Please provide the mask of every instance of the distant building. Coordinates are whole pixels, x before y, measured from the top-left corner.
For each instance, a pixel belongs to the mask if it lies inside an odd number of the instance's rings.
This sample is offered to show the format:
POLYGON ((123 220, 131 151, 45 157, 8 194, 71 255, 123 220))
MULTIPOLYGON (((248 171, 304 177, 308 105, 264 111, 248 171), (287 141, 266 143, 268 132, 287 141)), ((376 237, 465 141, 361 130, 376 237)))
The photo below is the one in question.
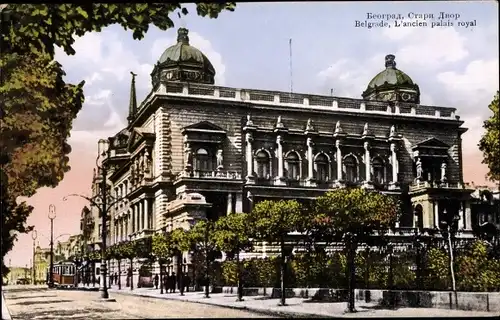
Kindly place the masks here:
POLYGON ((34 265, 35 269, 35 284, 42 284, 46 283, 47 279, 47 272, 49 268, 50 262, 50 248, 42 248, 38 245, 35 250, 35 261, 34 265))
POLYGON ((475 190, 471 195, 472 199, 471 204, 473 229, 478 236, 484 237, 490 240, 500 241, 500 194, 499 187, 493 188, 485 186, 473 186, 475 190))
MULTIPOLYGON (((331 189, 358 186, 397 197, 404 203, 404 213, 397 225, 401 230, 438 228, 441 221, 458 215, 458 237, 472 238, 471 201, 470 195, 474 190, 464 186, 462 170, 462 134, 467 131, 455 108, 420 105, 420 89, 409 76, 397 68, 394 55, 386 55, 384 69, 370 81, 361 99, 214 86, 214 79, 216 70, 203 53, 189 44, 188 29, 179 28, 177 43, 165 50, 151 73, 153 89, 141 104, 137 104, 134 74, 131 83, 128 126, 110 138, 109 179, 113 197, 127 199, 114 205, 108 227, 109 244, 151 236, 154 232, 167 231, 180 227, 188 228, 201 218, 213 219, 236 212, 250 212, 254 204, 265 199, 294 199, 309 201, 331 189)), ((95 244, 99 243, 101 224, 97 210, 93 211, 95 244)), ((92 187, 94 195, 98 194, 101 172, 95 172, 92 187)), ((256 254, 266 256, 266 246, 256 245, 256 254)))
POLYGON ((10 270, 8 274, 3 279, 4 283, 11 284, 29 284, 31 283, 32 275, 32 269, 28 267, 10 267, 10 270))

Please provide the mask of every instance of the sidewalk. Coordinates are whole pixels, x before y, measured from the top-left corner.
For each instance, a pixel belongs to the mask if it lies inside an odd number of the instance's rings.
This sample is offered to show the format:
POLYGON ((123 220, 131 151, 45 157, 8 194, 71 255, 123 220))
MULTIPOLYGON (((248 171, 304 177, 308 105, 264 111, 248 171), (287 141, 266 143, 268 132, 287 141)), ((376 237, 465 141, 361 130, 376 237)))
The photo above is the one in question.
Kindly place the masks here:
POLYGON ((344 312, 347 306, 345 302, 309 302, 308 299, 298 298, 291 298, 287 299, 287 306, 278 306, 279 299, 272 299, 268 297, 260 296, 245 296, 243 302, 236 302, 237 295, 233 294, 226 294, 222 293, 210 294, 210 298, 204 298, 204 292, 186 292, 184 296, 180 296, 179 292, 175 293, 169 293, 161 295, 159 289, 145 288, 136 288, 132 291, 126 287, 122 287, 122 290, 118 290, 116 285, 109 289, 110 294, 123 294, 154 298, 173 300, 211 305, 228 308, 245 310, 272 316, 300 318, 305 317, 340 317, 344 318, 373 317, 467 317, 475 316, 492 317, 498 315, 492 312, 468 311, 430 308, 401 308, 394 310, 380 308, 376 303, 368 303, 357 301, 356 304, 357 313, 351 314, 344 312))
POLYGON ((1 311, 1 319, 4 320, 10 320, 12 319, 9 311, 4 297, 4 293, 2 291, 1 293, 1 302, 2 306, 1 311))

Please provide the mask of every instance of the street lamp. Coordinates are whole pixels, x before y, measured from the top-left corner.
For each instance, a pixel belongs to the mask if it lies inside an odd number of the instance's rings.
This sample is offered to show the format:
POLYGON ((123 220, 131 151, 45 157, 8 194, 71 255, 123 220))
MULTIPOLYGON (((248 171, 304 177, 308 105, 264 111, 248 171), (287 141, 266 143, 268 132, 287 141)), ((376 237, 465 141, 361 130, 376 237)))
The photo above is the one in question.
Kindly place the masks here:
POLYGON ((106 280, 107 273, 106 264, 106 256, 105 258, 106 251, 107 229, 107 210, 107 192, 106 194, 107 186, 107 165, 106 161, 109 155, 109 141, 104 139, 100 139, 98 143, 98 156, 96 162, 102 157, 101 166, 97 168, 101 170, 102 174, 101 187, 101 205, 102 227, 102 234, 101 257, 101 282, 99 290, 101 293, 101 299, 108 299, 109 297, 106 280))
POLYGON ((457 225, 460 218, 458 215, 453 215, 452 219, 448 219, 446 208, 443 211, 443 215, 445 218, 445 220, 440 221, 441 228, 443 236, 447 237, 449 256, 449 265, 452 282, 452 291, 454 292, 455 300, 455 305, 458 309, 458 302, 455 277, 453 263, 454 260, 453 253, 451 234, 455 230, 457 225))
POLYGON ((33 284, 36 285, 36 281, 35 264, 35 258, 36 254, 35 245, 35 241, 37 237, 37 232, 34 228, 31 235, 33 240, 33 263, 32 267, 33 275, 33 284))
MULTIPOLYGON (((107 200, 112 198, 111 194, 108 193, 107 180, 107 172, 109 163, 107 161, 109 158, 109 140, 105 139, 100 139, 98 143, 98 155, 96 159, 96 165, 99 172, 101 172, 100 194, 99 194, 92 198, 78 194, 71 194, 62 198, 66 201, 68 196, 75 196, 83 198, 90 202, 92 206, 97 208, 102 218, 102 230, 101 235, 102 239, 101 248, 101 279, 99 291, 101 292, 101 299, 109 299, 109 295, 106 280, 107 275, 106 258, 107 223, 108 211, 116 204, 127 197, 122 197, 114 199, 114 201, 108 205, 107 200), (100 203, 96 202, 96 198, 100 198, 100 203)), ((107 300, 111 302, 115 300, 107 300)))
POLYGON ((51 228, 50 249, 50 259, 49 284, 49 288, 53 288, 54 287, 53 276, 53 222, 56 217, 56 209, 55 205, 51 204, 49 206, 49 210, 48 217, 50 220, 51 224, 51 228))

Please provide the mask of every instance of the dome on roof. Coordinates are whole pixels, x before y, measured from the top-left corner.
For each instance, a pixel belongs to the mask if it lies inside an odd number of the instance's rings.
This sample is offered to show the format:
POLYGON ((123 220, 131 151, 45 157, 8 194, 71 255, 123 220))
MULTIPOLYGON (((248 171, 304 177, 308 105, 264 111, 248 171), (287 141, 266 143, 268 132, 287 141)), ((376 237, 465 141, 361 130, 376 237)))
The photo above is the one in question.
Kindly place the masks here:
POLYGON ((189 44, 188 29, 184 28, 179 28, 177 42, 176 44, 166 49, 160 57, 152 73, 153 86, 155 86, 161 81, 176 81, 200 83, 210 84, 214 84, 215 70, 212 64, 206 56, 199 50, 189 44))
POLYGON ((367 100, 392 101, 397 101, 419 103, 420 93, 419 88, 407 74, 396 68, 395 55, 390 54, 385 57, 385 65, 386 69, 377 74, 369 83, 367 89, 363 92, 362 97, 367 100))

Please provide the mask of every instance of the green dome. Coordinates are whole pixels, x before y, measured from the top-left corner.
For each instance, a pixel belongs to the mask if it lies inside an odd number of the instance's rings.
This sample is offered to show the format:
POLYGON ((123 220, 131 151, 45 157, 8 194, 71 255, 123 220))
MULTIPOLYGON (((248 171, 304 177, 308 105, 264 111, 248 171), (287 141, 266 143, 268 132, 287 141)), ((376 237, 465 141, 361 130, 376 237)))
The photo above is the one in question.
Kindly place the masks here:
POLYGON ((413 81, 407 74, 402 71, 395 68, 388 68, 377 74, 368 84, 368 88, 372 88, 379 87, 385 85, 403 85, 408 84, 413 85, 413 81))
POLYGON ((160 57, 153 71, 152 76, 154 85, 160 81, 182 81, 203 83, 214 84, 215 69, 207 57, 199 50, 189 44, 188 30, 184 28, 179 28, 177 42, 176 44, 166 49, 160 57))
POLYGON ((184 28, 180 28, 178 31, 178 43, 166 49, 159 59, 158 62, 159 64, 168 63, 176 64, 180 62, 191 63, 195 65, 199 65, 205 68, 215 74, 215 70, 208 58, 199 50, 189 44, 188 30, 184 28))
POLYGON ((419 103, 419 94, 420 96, 419 88, 407 74, 396 68, 395 55, 390 54, 385 57, 385 65, 386 69, 377 74, 369 83, 366 90, 362 95, 364 99, 371 100, 394 101, 414 102, 419 103))

